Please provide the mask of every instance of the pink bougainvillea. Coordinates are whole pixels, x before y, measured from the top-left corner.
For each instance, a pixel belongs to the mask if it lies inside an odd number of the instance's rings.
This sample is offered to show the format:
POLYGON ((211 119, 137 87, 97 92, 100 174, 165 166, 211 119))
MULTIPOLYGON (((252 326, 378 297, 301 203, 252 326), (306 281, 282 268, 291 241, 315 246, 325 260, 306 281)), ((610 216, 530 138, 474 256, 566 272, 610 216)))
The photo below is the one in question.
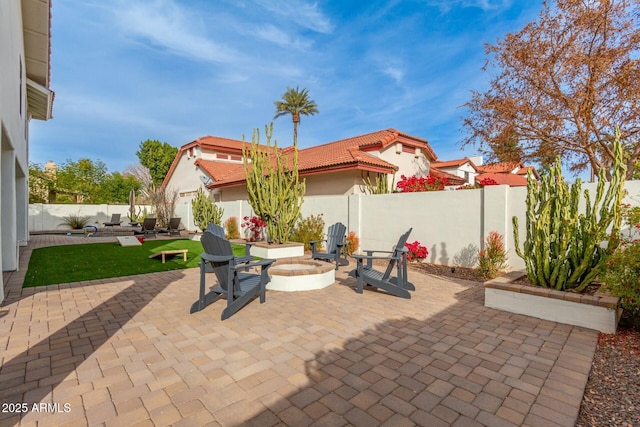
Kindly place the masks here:
POLYGON ((412 243, 405 243, 405 247, 408 249, 407 258, 410 261, 419 261, 425 259, 428 255, 428 251, 426 247, 422 245, 417 240, 412 243))
POLYGON ((401 179, 397 184, 398 192, 411 192, 434 191, 439 191, 443 190, 445 186, 449 185, 449 182, 447 178, 441 178, 430 175, 423 177, 418 177, 415 175, 408 177, 401 175, 401 179))

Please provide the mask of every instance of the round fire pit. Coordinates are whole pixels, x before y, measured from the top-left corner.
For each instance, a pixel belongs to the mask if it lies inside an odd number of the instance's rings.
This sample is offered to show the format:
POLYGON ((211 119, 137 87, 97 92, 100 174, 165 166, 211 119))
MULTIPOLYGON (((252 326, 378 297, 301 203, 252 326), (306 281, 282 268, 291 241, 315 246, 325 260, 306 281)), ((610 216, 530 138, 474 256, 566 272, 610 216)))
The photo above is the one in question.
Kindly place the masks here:
POLYGON ((271 280, 267 285, 267 289, 272 290, 293 292, 294 291, 304 291, 324 288, 335 282, 335 272, 333 264, 307 260, 278 260, 269 269, 271 280))

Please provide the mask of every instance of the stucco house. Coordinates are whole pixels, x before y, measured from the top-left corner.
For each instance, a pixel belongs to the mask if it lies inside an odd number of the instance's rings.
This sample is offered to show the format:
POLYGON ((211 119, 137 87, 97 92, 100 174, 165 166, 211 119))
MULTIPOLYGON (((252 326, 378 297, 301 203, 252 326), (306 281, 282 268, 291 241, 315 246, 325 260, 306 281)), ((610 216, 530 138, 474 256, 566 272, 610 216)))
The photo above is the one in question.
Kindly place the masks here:
MULTIPOLYGON (((299 150, 299 175, 306 180, 306 196, 331 195, 346 195, 365 192, 364 180, 367 176, 373 181, 379 173, 385 175, 390 183, 399 180, 401 175, 427 176, 430 172, 430 164, 438 159, 426 139, 412 136, 394 129, 386 129, 299 150)), ((178 203, 186 203, 193 198, 199 187, 210 189, 216 201, 247 200, 247 195, 241 148, 251 146, 247 142, 212 136, 206 136, 187 143, 180 148, 163 183, 166 187, 177 191, 179 195, 178 203)), ((282 148, 285 153, 292 154, 292 147, 282 148)))
POLYGON ((465 179, 466 184, 473 185, 477 182, 487 178, 491 179, 502 185, 517 186, 527 186, 527 174, 530 169, 538 180, 540 176, 534 166, 526 166, 521 162, 502 162, 483 165, 483 160, 481 156, 474 156, 465 158, 446 161, 436 161, 431 164, 432 171, 437 170, 461 177, 465 179))
MULTIPOLYGON (((50 77, 50 0, 1 0, 0 5, 0 62, 2 66, 0 74, 0 139, 1 147, 0 172, 0 251, 3 272, 17 270, 19 265, 19 246, 25 245, 28 240, 28 153, 29 137, 28 126, 30 119, 47 120, 52 117, 53 92, 49 89, 50 77)), ((3 282, 0 277, 0 303, 5 295, 3 282)))

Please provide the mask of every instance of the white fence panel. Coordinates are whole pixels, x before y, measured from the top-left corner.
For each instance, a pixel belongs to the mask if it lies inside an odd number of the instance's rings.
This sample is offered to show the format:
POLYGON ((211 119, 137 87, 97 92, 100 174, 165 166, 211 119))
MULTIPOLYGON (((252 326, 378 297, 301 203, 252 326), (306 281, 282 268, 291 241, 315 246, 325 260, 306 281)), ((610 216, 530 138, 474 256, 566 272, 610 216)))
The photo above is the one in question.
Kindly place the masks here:
MULTIPOLYGON (((493 186, 474 190, 373 195, 355 194, 348 196, 325 196, 305 197, 301 212, 302 216, 322 214, 326 227, 339 221, 347 225, 348 231, 355 231, 360 240, 360 248, 388 250, 396 243, 399 236, 409 228, 413 228, 409 241, 418 241, 429 249, 428 261, 437 264, 471 266, 489 231, 496 231, 504 236, 509 266, 513 269, 523 269, 523 261, 515 254, 512 221, 514 215, 519 217, 521 239, 525 239, 526 187, 493 186)), ((64 217, 71 214, 90 216, 90 223, 101 223, 109 220, 112 213, 120 213, 125 221, 129 205, 58 205, 30 204, 29 209, 29 229, 33 232, 66 228, 61 224, 64 217)), ((218 203, 224 210, 223 221, 232 216, 236 217, 240 226, 243 216, 253 216, 253 211, 246 200, 218 203)), ((176 206, 175 215, 181 217, 183 228, 196 231, 190 202, 176 206)), ((640 205, 640 181, 627 181, 625 202, 636 206, 640 205)), ((596 183, 585 183, 582 188, 589 190, 592 200, 595 195, 596 183)), ((580 207, 584 211, 584 202, 580 207)))

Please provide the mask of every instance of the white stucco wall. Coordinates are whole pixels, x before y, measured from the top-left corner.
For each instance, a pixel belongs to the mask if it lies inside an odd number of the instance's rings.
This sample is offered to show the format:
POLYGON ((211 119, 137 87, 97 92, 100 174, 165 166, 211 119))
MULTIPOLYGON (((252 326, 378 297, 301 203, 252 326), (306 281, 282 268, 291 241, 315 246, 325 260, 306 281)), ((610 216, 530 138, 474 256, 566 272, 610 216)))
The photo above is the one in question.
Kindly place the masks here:
MULTIPOLYGON (((18 270, 18 247, 27 242, 27 190, 28 160, 26 88, 26 71, 22 25, 21 3, 17 0, 2 0, 0 4, 0 63, 2 67, 0 74, 0 145, 1 149, 0 172, 0 255, 3 271, 18 270)), ((0 303, 4 298, 4 286, 0 277, 0 303)))

